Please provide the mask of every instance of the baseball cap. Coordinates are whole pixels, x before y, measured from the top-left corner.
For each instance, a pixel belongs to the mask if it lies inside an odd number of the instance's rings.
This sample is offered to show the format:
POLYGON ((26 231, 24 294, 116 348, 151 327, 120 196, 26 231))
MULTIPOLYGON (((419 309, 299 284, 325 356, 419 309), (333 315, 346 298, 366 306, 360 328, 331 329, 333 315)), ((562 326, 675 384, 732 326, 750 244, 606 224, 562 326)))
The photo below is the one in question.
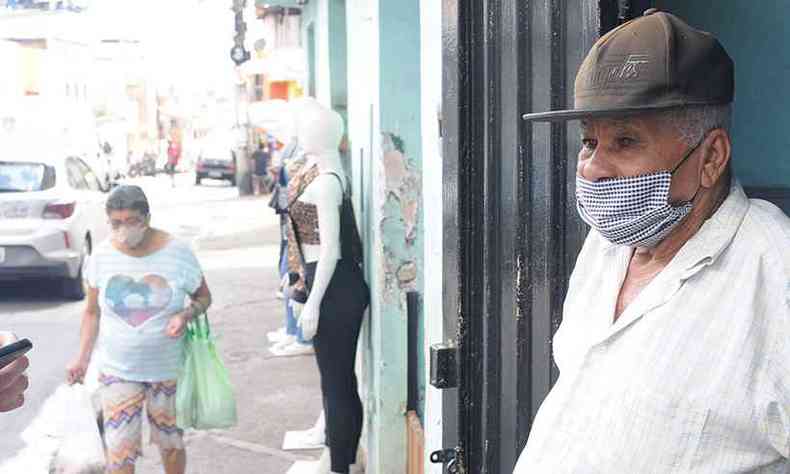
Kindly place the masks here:
POLYGON ((574 108, 570 109, 524 114, 522 118, 528 121, 561 121, 600 116, 609 116, 692 105, 709 105, 732 103, 734 92, 734 63, 717 39, 712 34, 693 28, 675 15, 655 9, 648 9, 642 16, 621 25, 600 38, 593 46, 581 65, 576 77, 574 92, 574 108))

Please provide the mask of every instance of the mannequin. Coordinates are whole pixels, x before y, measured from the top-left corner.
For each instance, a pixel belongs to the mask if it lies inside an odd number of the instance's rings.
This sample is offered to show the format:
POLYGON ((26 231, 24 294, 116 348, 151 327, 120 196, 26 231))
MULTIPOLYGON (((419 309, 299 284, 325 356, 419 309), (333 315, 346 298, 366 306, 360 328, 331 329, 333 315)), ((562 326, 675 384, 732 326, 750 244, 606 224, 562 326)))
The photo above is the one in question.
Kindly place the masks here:
POLYGON ((292 135, 285 150, 281 156, 281 168, 278 180, 279 191, 276 193, 278 197, 278 207, 281 220, 281 233, 283 240, 280 258, 280 276, 282 280, 281 287, 283 292, 285 316, 285 325, 281 328, 268 334, 268 338, 273 344, 269 350, 274 356, 281 357, 299 355, 308 355, 315 354, 311 340, 306 340, 298 326, 290 298, 290 293, 284 290, 288 284, 288 250, 287 239, 289 222, 287 214, 288 210, 288 186, 283 186, 283 176, 291 177, 297 175, 303 164, 304 155, 298 144, 295 126, 292 135))
MULTIPOLYGON (((302 332, 299 328, 290 299, 285 290, 288 284, 288 258, 287 231, 289 224, 287 216, 288 200, 287 186, 284 186, 279 195, 279 208, 285 211, 280 214, 281 218, 282 234, 284 245, 281 249, 280 276, 282 280, 281 287, 283 294, 285 314, 285 325, 281 328, 268 334, 268 338, 273 344, 269 350, 275 357, 314 354, 312 341, 304 338, 302 332)), ((304 163, 304 155, 298 142, 297 129, 297 114, 307 104, 306 99, 297 99, 290 102, 287 111, 283 118, 284 127, 282 136, 288 137, 288 144, 280 155, 282 172, 290 179, 298 174, 304 163)), ((323 444, 323 440, 318 444, 323 444)))
POLYGON ((319 464, 319 473, 347 474, 355 463, 362 426, 362 405, 358 393, 354 366, 358 336, 364 312, 369 302, 369 290, 358 265, 342 255, 341 226, 357 225, 349 222, 341 222, 341 207, 348 182, 343 171, 338 150, 343 134, 343 122, 339 114, 308 99, 303 104, 299 117, 297 135, 306 157, 306 163, 297 177, 289 201, 291 224, 289 228, 289 264, 295 289, 291 294, 298 294, 301 286, 306 290, 307 298, 303 305, 295 305, 304 339, 313 338, 320 375, 326 422, 326 449, 323 458, 329 458, 331 471, 319 464))

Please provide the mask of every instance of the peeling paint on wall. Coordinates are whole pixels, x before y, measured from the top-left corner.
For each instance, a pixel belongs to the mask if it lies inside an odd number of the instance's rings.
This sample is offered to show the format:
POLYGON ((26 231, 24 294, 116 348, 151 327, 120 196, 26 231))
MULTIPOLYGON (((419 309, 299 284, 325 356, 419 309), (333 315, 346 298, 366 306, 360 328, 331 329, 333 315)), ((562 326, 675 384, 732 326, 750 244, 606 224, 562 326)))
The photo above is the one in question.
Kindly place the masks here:
POLYGON ((393 133, 382 133, 382 175, 380 182, 385 184, 380 191, 383 195, 379 201, 381 204, 379 225, 384 246, 383 251, 385 257, 384 296, 386 303, 399 305, 403 303, 400 296, 402 292, 418 289, 418 264, 414 261, 420 257, 414 254, 418 251, 415 246, 418 230, 422 180, 420 175, 404 153, 403 140, 393 133))
POLYGON ((413 262, 408 262, 402 265, 401 265, 397 272, 397 277, 401 288, 408 286, 416 280, 417 276, 417 265, 413 262))

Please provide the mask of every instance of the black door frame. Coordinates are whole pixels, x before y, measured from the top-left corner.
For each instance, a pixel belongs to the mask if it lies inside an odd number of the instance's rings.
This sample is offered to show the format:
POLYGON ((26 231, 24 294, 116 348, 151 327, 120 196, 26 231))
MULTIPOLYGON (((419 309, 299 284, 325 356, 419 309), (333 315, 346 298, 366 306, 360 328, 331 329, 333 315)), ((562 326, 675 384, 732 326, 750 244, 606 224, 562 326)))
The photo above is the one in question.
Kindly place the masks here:
POLYGON ((527 111, 563 108, 572 102, 572 86, 577 66, 599 34, 646 9, 651 0, 443 0, 443 49, 444 293, 445 334, 454 334, 458 352, 459 389, 445 391, 443 414, 444 447, 457 447, 459 473, 509 473, 526 440, 538 407, 558 375, 551 356, 551 339, 558 326, 568 278, 587 230, 576 216, 573 188, 578 134, 567 124, 529 125, 519 119, 527 111))

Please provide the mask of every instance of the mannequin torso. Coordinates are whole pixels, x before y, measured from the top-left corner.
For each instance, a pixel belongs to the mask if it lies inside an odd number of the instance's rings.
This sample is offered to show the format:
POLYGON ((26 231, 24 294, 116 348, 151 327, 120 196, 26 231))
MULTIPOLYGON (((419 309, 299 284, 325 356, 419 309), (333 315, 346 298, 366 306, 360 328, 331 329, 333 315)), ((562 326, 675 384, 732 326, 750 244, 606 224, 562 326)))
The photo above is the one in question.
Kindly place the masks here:
MULTIPOLYGON (((320 174, 307 186, 298 201, 316 206, 319 217, 319 230, 326 225, 331 225, 326 219, 322 219, 323 212, 319 209, 325 206, 329 212, 330 204, 334 204, 335 209, 338 209, 342 202, 343 191, 340 187, 340 181, 330 173, 338 174, 345 188, 347 181, 340 164, 339 157, 334 161, 331 156, 321 157, 310 156, 305 167, 306 171, 317 165, 320 174)), ((321 254, 321 247, 324 243, 324 239, 321 239, 321 245, 302 243, 302 249, 306 262, 311 263, 319 261, 321 254)), ((338 244, 337 250, 338 260, 341 256, 338 237, 337 242, 328 242, 329 245, 338 244)), ((330 228, 331 234, 336 234, 330 228)))

